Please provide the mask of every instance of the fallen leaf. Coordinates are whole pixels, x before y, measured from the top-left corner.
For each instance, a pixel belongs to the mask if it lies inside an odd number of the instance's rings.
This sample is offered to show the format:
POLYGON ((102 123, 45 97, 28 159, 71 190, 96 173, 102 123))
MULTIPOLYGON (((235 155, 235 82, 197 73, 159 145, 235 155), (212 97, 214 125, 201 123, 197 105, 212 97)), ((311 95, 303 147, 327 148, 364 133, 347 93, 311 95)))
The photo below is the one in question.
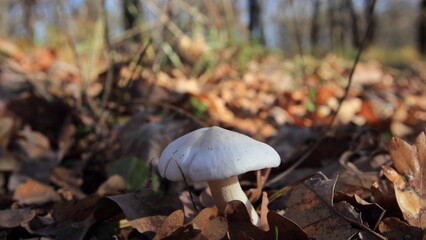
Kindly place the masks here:
POLYGON ((260 228, 266 231, 270 230, 267 217, 269 211, 268 207, 269 201, 268 196, 266 192, 263 192, 262 195, 261 209, 260 218, 260 228))
MULTIPOLYGON (((142 217, 160 215, 168 215, 177 209, 182 209, 181 203, 177 197, 175 196, 160 197, 156 196, 155 192, 147 188, 131 193, 111 196, 105 197, 104 201, 105 200, 109 199, 117 204, 121 209, 129 221, 131 220, 138 219, 142 217)), ((100 208, 96 211, 99 213, 103 210, 100 208)))
POLYGON ((385 239, 370 229, 362 221, 360 215, 349 203, 345 202, 333 203, 334 194, 334 190, 337 178, 332 180, 326 179, 312 178, 294 185, 283 193, 281 197, 271 202, 269 206, 270 209, 283 210, 285 211, 284 215, 299 225, 306 233, 309 237, 319 239, 346 239, 357 234, 362 234, 371 239, 385 239))
POLYGON ((269 231, 263 231, 258 227, 253 225, 250 221, 246 207, 241 201, 231 201, 225 209, 225 214, 227 217, 229 224, 229 233, 230 239, 284 239, 307 240, 309 239, 305 232, 293 221, 280 215, 273 211, 269 211, 267 214, 267 221, 269 225, 269 231))
POLYGON ((143 217, 138 219, 130 220, 129 222, 132 227, 136 229, 141 233, 142 233, 150 231, 154 232, 158 232, 160 228, 163 224, 167 218, 166 216, 157 215, 155 216, 151 216, 143 217))
POLYGON ((268 232, 267 239, 271 239, 275 238, 282 239, 307 240, 310 239, 307 234, 300 226, 290 219, 286 217, 282 216, 277 213, 273 211, 269 211, 267 216, 270 230, 268 232))
POLYGON ((179 228, 183 226, 184 222, 184 214, 182 210, 176 210, 168 216, 159 230, 153 240, 156 240, 163 239, 169 236, 175 231, 179 228))
POLYGON ((13 197, 13 199, 17 200, 20 204, 41 204, 53 201, 59 201, 60 199, 59 195, 55 191, 52 187, 37 181, 30 178, 27 181, 19 185, 15 190, 13 197))
POLYGON ((397 138, 392 138, 389 145, 390 150, 389 151, 394 163, 396 170, 390 167, 384 166, 382 167, 384 175, 394 184, 395 195, 399 206, 400 207, 406 221, 413 226, 422 228, 426 228, 426 187, 424 183, 426 182, 426 141, 425 132, 421 132, 416 139, 415 143, 410 145, 401 139, 397 138))
POLYGON ((20 138, 16 140, 15 139, 14 150, 12 151, 20 162, 19 173, 26 176, 30 177, 36 180, 44 183, 48 183, 50 174, 53 167, 59 163, 59 159, 57 154, 53 151, 50 146, 49 141, 46 136, 39 132, 31 130, 29 126, 26 126, 23 130, 19 132, 20 138))
POLYGON ((58 223, 52 222, 50 218, 46 217, 36 217, 25 227, 28 231, 40 236, 48 237, 56 239, 67 240, 72 240, 83 239, 89 229, 94 223, 93 218, 89 217, 82 221, 75 222, 69 219, 58 223))
POLYGON ((361 109, 362 101, 361 99, 357 98, 350 98, 352 99, 345 100, 342 104, 340 109, 337 115, 337 118, 341 123, 346 124, 350 123, 351 121, 361 109))
POLYGON ((203 209, 188 223, 193 225, 194 229, 199 229, 200 231, 204 227, 211 217, 216 216, 217 216, 217 207, 215 211, 213 208, 205 208, 203 209))
POLYGON ((36 211, 32 209, 28 208, 22 208, 20 209, 16 209, 0 210, 0 226, 6 228, 11 228, 22 225, 23 223, 27 223, 28 222, 35 217, 36 213, 36 211))
POLYGON ((119 175, 111 175, 105 182, 100 185, 96 192, 97 194, 101 196, 108 195, 115 195, 124 192, 126 188, 126 183, 124 179, 119 175))
POLYGON ((0 150, 1 148, 5 148, 8 146, 10 138, 13 128, 13 122, 12 118, 6 117, 1 117, 0 115, 0 150))
POLYGON ((53 213, 52 215, 56 222, 62 222, 70 220, 77 222, 82 221, 86 219, 93 214, 96 209, 98 202, 101 197, 97 195, 92 195, 80 200, 74 200, 66 202, 56 202, 53 208, 53 213))
POLYGON ((51 149, 49 141, 44 135, 39 132, 31 130, 30 126, 25 126, 23 130, 18 133, 22 136, 22 139, 18 139, 18 143, 23 152, 23 153, 27 159, 28 158, 34 159, 43 157, 45 154, 49 154, 50 149, 51 149))
POLYGON ((266 233, 259 228, 253 225, 251 222, 249 214, 248 214, 246 206, 240 201, 236 200, 229 202, 225 208, 225 212, 224 214, 228 220, 229 224, 229 235, 230 239, 236 239, 241 238, 241 233, 244 233, 245 238, 241 239, 246 239, 249 237, 255 239, 266 239, 265 237, 266 233))
POLYGON ((68 189, 73 188, 74 193, 79 197, 84 195, 79 189, 83 182, 82 176, 77 172, 73 169, 69 169, 64 167, 58 166, 53 168, 49 178, 51 182, 61 187, 63 187, 68 189))
POLYGON ((382 234, 390 240, 411 239, 425 239, 426 235, 426 232, 419 228, 411 226, 397 218, 393 217, 389 217, 381 221, 379 225, 379 229, 382 234))
POLYGON ((376 203, 372 203, 368 202, 361 198, 357 195, 356 194, 351 196, 347 194, 345 194, 341 192, 335 192, 335 196, 333 200, 334 202, 338 202, 345 201, 349 203, 353 206, 355 207, 356 211, 361 213, 361 217, 364 223, 367 223, 369 227, 374 231, 377 227, 380 221, 385 213, 385 211, 381 206, 376 203))
POLYGON ((209 218, 209 222, 208 220, 205 225, 202 229, 201 233, 209 239, 212 240, 219 240, 224 238, 225 237, 228 230, 228 223, 226 218, 219 216, 216 216, 209 218))
POLYGON ((270 168, 266 168, 266 169, 257 170, 256 173, 256 184, 257 182, 256 188, 250 189, 249 189, 247 194, 250 202, 254 202, 258 200, 262 194, 261 195, 263 187, 266 182, 266 181, 269 176, 271 170, 270 168))

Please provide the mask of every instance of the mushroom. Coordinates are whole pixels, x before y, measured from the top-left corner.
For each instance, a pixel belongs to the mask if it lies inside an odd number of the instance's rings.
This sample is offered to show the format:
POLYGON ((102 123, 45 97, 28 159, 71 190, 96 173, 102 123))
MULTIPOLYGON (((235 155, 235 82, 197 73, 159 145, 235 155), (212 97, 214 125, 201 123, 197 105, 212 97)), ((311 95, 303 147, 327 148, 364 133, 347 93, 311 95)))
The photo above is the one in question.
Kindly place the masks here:
POLYGON ((189 133, 177 139, 168 145, 162 153, 158 165, 158 170, 161 176, 173 181, 181 181, 183 180, 195 182, 207 181, 211 190, 212 195, 220 212, 223 213, 227 203, 233 200, 239 200, 245 204, 251 218, 252 224, 259 225, 259 217, 241 187, 238 180, 238 175, 250 171, 266 168, 277 167, 281 162, 279 154, 270 146, 266 144, 253 139, 245 135, 215 126, 208 128, 202 128, 189 133))

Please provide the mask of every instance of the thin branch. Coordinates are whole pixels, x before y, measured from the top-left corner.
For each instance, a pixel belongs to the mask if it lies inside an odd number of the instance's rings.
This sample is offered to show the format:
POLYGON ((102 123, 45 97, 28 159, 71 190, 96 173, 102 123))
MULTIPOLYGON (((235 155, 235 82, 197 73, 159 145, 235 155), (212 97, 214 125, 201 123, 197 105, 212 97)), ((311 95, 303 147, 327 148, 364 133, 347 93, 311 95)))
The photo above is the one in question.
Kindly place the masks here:
POLYGON ((185 184, 187 190, 190 196, 190 198, 192 202, 193 206, 195 210, 195 211, 199 212, 199 211, 196 205, 192 194, 190 190, 189 185, 181 167, 179 163, 173 156, 178 150, 177 149, 174 153, 173 151, 172 157, 171 157, 178 167, 179 170, 181 174, 185 184))

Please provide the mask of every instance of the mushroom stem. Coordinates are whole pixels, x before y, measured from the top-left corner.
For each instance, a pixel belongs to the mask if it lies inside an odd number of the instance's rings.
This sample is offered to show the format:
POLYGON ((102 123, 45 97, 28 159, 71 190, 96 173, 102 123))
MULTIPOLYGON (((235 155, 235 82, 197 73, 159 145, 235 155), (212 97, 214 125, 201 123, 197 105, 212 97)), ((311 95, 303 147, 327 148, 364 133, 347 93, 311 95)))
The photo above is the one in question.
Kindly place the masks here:
POLYGON ((238 200, 244 203, 247 209, 251 219, 251 222, 255 225, 260 225, 260 220, 258 215, 242 189, 239 183, 238 176, 232 176, 224 179, 208 181, 212 195, 218 208, 221 213, 224 213, 225 208, 227 203, 233 200, 238 200))

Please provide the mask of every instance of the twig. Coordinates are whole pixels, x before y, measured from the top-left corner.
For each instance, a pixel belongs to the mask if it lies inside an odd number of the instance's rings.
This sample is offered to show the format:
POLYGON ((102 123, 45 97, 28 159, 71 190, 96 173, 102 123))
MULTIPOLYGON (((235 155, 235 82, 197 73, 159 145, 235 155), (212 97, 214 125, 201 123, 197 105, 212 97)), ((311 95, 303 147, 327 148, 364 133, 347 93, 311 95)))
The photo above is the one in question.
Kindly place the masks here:
MULTIPOLYGON (((195 211, 199 212, 199 211, 196 205, 192 194, 189 188, 189 185, 186 179, 185 174, 184 174, 182 169, 179 163, 178 162, 173 156, 178 150, 174 151, 176 152, 173 152, 171 157, 178 167, 179 170, 181 174, 185 184, 187 190, 190 196, 193 206, 195 210, 195 211)), ((165 176, 165 173, 164 174, 165 176)))
POLYGON ((363 51, 367 45, 369 32, 371 31, 372 26, 371 22, 376 0, 373 0, 371 4, 370 11, 370 17, 368 21, 368 26, 363 38, 363 40, 355 58, 351 69, 348 75, 348 82, 345 88, 345 92, 342 98, 340 98, 338 106, 327 126, 318 140, 313 143, 305 153, 302 157, 295 162, 287 169, 283 172, 276 176, 265 184, 265 186, 269 186, 274 183, 278 181, 286 176, 306 160, 311 154, 319 145, 325 137, 334 124, 337 116, 341 108, 342 104, 345 100, 348 95, 350 88, 352 84, 353 75, 360 58, 363 51))

